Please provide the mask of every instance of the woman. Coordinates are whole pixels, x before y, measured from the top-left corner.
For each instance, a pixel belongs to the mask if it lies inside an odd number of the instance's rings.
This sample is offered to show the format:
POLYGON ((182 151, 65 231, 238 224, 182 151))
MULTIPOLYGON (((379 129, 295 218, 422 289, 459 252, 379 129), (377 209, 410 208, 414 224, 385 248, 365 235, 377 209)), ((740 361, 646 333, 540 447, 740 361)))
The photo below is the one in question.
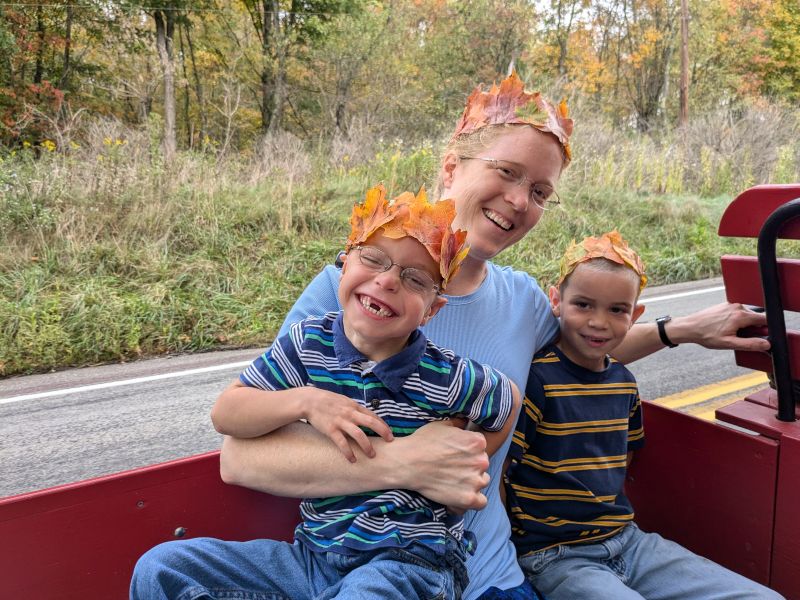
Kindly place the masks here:
MULTIPOLYGON (((563 104, 557 109, 538 94, 527 94, 514 73, 498 87, 473 92, 443 157, 439 173, 439 196, 456 200, 457 226, 467 230, 470 253, 456 277, 448 284, 448 303, 423 330, 436 343, 502 371, 524 390, 532 354, 552 338, 558 328, 544 293, 530 275, 494 265, 490 259, 525 236, 543 216, 545 208, 558 198, 553 189, 570 159, 569 136, 573 127, 563 104)), ((477 535, 478 548, 467 564, 471 581, 463 597, 472 600, 494 586, 511 594, 524 583, 509 536, 509 523, 499 497, 497 481, 510 438, 488 463, 481 435, 441 423, 430 424, 413 435, 386 443, 373 437, 376 454, 371 459, 363 455, 352 465, 324 438, 307 425, 297 423, 258 440, 225 439, 221 457, 222 478, 228 482, 286 496, 328 496, 390 488, 409 488, 458 510, 470 510, 464 526, 477 535)), ((710 347, 767 350, 765 340, 736 338, 738 328, 764 323, 764 316, 744 310, 740 305, 721 305, 690 316, 672 319, 663 332, 673 344, 695 342, 710 347)), ((329 265, 313 280, 290 312, 283 327, 306 316, 339 309, 336 293, 340 271, 329 265)), ((636 325, 615 357, 627 363, 665 347, 655 324, 636 325)))

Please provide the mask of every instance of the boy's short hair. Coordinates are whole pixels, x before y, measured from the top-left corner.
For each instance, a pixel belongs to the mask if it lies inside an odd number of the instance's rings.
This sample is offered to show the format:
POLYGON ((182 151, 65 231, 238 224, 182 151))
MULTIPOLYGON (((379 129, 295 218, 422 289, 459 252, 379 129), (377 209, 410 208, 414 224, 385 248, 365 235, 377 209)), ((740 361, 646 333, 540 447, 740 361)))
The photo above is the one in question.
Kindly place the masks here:
POLYGON ((386 197, 386 189, 380 184, 368 190, 364 203, 354 205, 350 218, 351 230, 345 246, 345 252, 366 241, 369 237, 378 232, 391 239, 398 239, 411 236, 422 244, 439 268, 442 281, 440 289, 444 290, 448 282, 456 273, 469 252, 469 247, 466 243, 466 232, 462 230, 452 230, 452 223, 455 216, 455 208, 453 200, 443 200, 430 204, 423 187, 416 196, 410 192, 405 192, 390 202, 386 197))
POLYGON ((604 268, 600 263, 607 264, 604 270, 629 269, 638 276, 639 284, 638 296, 646 285, 647 281, 644 264, 636 252, 632 250, 617 230, 602 234, 600 237, 586 237, 579 243, 572 241, 561 260, 560 267, 560 276, 556 285, 560 288, 564 287, 568 278, 578 265, 590 261, 597 264, 598 268, 604 268))

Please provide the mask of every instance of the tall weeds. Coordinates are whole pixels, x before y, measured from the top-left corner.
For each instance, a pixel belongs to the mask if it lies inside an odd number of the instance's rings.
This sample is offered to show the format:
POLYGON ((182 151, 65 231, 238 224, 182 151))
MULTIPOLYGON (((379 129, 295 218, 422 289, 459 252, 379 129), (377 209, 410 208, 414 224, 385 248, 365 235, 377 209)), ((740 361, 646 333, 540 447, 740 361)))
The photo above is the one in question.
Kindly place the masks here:
MULTIPOLYGON (((265 344, 271 339, 294 299, 322 265, 331 262, 346 236, 349 208, 373 184, 382 180, 392 195, 432 182, 442 141, 407 148, 400 139, 386 142, 370 138, 365 128, 354 127, 347 137, 311 145, 285 134, 264 138, 252 150, 226 154, 210 139, 200 151, 179 153, 175 164, 165 165, 159 151, 157 123, 137 130, 100 118, 36 147, 4 152, 0 162, 0 375, 140 357, 144 355, 265 344)), ((800 181, 800 148, 797 115, 771 108, 708 116, 679 131, 640 138, 579 115, 573 146, 576 158, 558 186, 565 207, 547 213, 532 235, 497 259, 529 271, 546 283, 553 279, 558 257, 569 239, 618 227, 643 254, 654 284, 690 279, 717 273, 719 253, 729 247, 715 236, 717 218, 733 194, 754 183, 800 181)))

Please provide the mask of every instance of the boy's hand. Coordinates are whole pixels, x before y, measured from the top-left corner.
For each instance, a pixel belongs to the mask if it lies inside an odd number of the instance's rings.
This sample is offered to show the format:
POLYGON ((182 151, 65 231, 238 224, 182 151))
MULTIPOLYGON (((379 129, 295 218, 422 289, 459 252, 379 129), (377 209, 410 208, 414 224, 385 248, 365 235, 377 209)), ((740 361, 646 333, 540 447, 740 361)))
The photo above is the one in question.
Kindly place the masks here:
POLYGON ((375 451, 368 437, 360 427, 368 428, 388 442, 393 441, 393 434, 386 422, 370 410, 358 404, 353 400, 344 396, 324 390, 317 390, 306 402, 305 418, 313 427, 331 439, 350 462, 356 462, 356 457, 350 442, 355 442, 364 454, 372 459, 375 455, 375 451))

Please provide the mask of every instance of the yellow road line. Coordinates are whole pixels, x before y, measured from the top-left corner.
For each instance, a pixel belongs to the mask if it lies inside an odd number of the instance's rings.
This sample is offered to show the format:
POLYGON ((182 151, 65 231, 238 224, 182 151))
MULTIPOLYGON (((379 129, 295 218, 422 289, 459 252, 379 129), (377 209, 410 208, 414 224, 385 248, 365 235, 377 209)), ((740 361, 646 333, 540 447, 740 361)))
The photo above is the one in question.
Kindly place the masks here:
POLYGON ((654 403, 674 409, 701 403, 715 398, 764 384, 768 382, 766 373, 756 372, 712 384, 707 385, 666 396, 653 400, 654 403))

